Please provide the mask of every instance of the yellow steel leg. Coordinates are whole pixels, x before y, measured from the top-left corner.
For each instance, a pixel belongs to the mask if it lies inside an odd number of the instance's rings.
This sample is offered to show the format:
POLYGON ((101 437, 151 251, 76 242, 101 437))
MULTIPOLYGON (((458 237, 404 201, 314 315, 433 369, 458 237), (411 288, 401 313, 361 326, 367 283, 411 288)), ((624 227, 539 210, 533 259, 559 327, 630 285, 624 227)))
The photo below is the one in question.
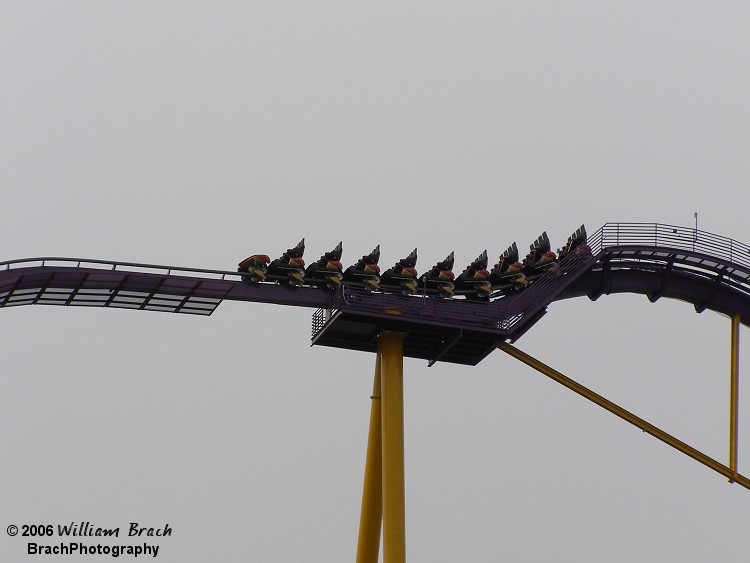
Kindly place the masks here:
POLYGON ((515 347, 505 342, 498 342, 497 347, 512 356, 575 392, 639 428, 643 431, 651 435, 744 487, 750 490, 750 479, 742 475, 667 433, 582 385, 578 383, 515 347))
POLYGON ((381 411, 381 353, 377 353, 371 408, 370 420, 365 469, 356 563, 377 563, 379 558, 380 538, 383 506, 382 497, 382 444, 381 411))
POLYGON ((403 334, 390 331, 382 331, 378 343, 378 350, 381 357, 381 380, 383 491, 383 541, 384 563, 404 563, 406 558, 405 537, 405 505, 404 460, 403 393, 403 334))
POLYGON ((729 467, 734 474, 734 478, 730 478, 730 482, 734 482, 737 475, 737 453, 738 431, 738 413, 739 369, 739 323, 740 319, 739 315, 734 315, 731 320, 731 345, 730 368, 730 412, 729 451, 729 467))

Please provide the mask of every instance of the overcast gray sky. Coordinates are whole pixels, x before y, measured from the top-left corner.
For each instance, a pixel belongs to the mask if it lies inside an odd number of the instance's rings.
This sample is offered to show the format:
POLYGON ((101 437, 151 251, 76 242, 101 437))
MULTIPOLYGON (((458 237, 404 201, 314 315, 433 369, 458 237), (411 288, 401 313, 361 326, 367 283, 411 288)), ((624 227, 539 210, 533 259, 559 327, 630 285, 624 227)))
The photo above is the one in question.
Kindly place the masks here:
MULTIPOLYGON (((701 228, 747 242, 750 129, 750 7, 747 2, 266 2, 3 2, 0 20, 0 131, 1 259, 56 255, 227 269, 256 251, 276 256, 305 236, 310 260, 342 241, 347 265, 379 243, 386 268, 417 245, 420 273, 455 249, 458 271, 486 247, 493 259, 514 240, 523 249, 545 229, 557 247, 583 222, 592 232, 608 221, 645 221, 691 226, 697 210, 701 228)), ((159 561, 345 562, 354 560, 374 355, 309 346, 311 310, 226 302, 209 318, 118 310, 23 306, 0 312, 3 345, 0 393, 0 525, 84 521, 105 527, 171 524, 174 536, 160 541, 159 561)), ((409 562, 587 562, 740 561, 748 557, 750 493, 497 351, 474 368, 405 359, 407 550, 409 562)), ((723 462, 727 460, 729 320, 713 313, 696 314, 686 303, 624 295, 555 303, 518 346, 723 462)), ((740 471, 749 474, 750 402, 741 400, 740 471)), ((2 534, 0 559, 26 561, 24 538, 2 534)), ((743 352, 741 388, 747 388, 750 354, 743 352)))

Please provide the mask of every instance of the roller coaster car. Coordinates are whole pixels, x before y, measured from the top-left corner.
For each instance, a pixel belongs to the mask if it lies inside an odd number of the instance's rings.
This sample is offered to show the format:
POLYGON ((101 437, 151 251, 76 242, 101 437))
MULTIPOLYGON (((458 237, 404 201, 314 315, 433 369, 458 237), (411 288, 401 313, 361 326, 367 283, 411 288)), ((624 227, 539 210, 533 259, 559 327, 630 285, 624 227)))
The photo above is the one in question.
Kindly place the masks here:
POLYGON ((364 256, 353 265, 349 267, 344 271, 343 278, 346 281, 362 283, 371 289, 380 289, 380 270, 378 263, 380 256, 380 247, 379 245, 369 254, 364 256))
POLYGON ((476 258, 455 280, 455 286, 458 293, 465 295, 467 299, 480 300, 488 300, 492 292, 492 288, 490 280, 490 272, 487 270, 488 258, 486 250, 476 258))
POLYGON ((504 294, 508 293, 514 290, 525 288, 529 283, 524 273, 524 266, 519 260, 519 252, 515 241, 499 258, 499 262, 492 268, 490 280, 493 288, 493 293, 504 294))
POLYGON ((243 279, 246 282, 254 285, 266 280, 267 269, 270 259, 268 255, 256 254, 245 259, 238 264, 238 272, 249 273, 249 276, 244 276, 243 279))
POLYGON ((530 245, 530 251, 523 262, 524 272, 529 282, 543 274, 556 268, 556 254, 552 252, 550 242, 546 230, 534 243, 530 245))
POLYGON ((417 249, 415 248, 408 256, 399 260, 394 266, 383 273, 380 280, 381 286, 386 286, 399 289, 403 292, 409 294, 417 293, 417 271, 415 268, 417 261, 417 249))
POLYGON ((584 225, 581 225, 568 239, 566 245, 557 252, 560 261, 569 255, 573 254, 581 258, 591 255, 591 250, 587 242, 587 234, 584 225))
POLYGON ((452 270, 454 263, 454 254, 452 251, 444 260, 439 262, 430 270, 422 275, 419 280, 419 285, 426 288, 428 293, 436 293, 439 297, 450 298, 455 294, 454 274, 452 270))
POLYGON ((305 249, 304 237, 295 247, 287 250, 281 257, 274 260, 270 263, 267 269, 267 279, 295 287, 302 286, 305 282, 305 263, 302 257, 305 249))
POLYGON ((331 289, 335 289, 341 285, 343 278, 343 267, 340 261, 342 254, 342 241, 332 251, 324 253, 319 260, 311 264, 305 271, 305 284, 331 289))

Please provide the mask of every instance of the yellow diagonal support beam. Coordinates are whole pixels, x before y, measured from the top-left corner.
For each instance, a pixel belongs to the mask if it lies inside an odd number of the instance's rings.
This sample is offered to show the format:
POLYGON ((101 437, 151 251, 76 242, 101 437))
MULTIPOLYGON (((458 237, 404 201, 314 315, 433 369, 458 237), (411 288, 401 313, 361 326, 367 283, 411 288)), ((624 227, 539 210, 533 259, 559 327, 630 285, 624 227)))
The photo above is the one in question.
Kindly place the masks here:
POLYGON ((750 489, 750 479, 737 473, 728 467, 649 423, 637 416, 571 379, 508 343, 502 342, 497 344, 498 348, 575 392, 639 428, 643 431, 653 436, 726 477, 730 480, 750 489))

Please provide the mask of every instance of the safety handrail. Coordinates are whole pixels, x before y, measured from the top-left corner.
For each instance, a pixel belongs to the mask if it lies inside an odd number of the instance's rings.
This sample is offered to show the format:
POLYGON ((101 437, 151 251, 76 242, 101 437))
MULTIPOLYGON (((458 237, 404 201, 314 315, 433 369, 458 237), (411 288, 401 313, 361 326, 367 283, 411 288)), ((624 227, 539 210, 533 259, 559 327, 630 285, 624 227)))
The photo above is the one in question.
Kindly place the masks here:
POLYGON ((63 264, 70 267, 77 268, 91 267, 114 271, 134 271, 129 269, 137 268, 154 271, 161 274, 172 275, 176 272, 188 275, 198 275, 195 277, 208 277, 213 276, 217 279, 225 280, 228 275, 239 280, 251 274, 243 272, 218 270, 212 269, 162 265, 117 261, 111 261, 95 259, 64 257, 36 257, 10 260, 0 262, 0 271, 5 271, 21 267, 38 267, 63 264), (210 276, 200 275, 209 274, 210 276))
MULTIPOLYGON (((638 246, 665 247, 709 256, 750 269, 750 246, 732 239, 703 230, 660 223, 607 223, 588 237, 588 244, 594 257, 606 248, 631 245, 638 246)), ((251 274, 243 272, 119 261, 111 261, 94 259, 50 256, 0 261, 0 271, 21 267, 47 266, 51 263, 61 263, 74 268, 90 267, 121 271, 134 271, 131 269, 143 269, 169 275, 178 274, 212 278, 224 280, 228 277, 238 281, 251 274)), ((524 301, 531 298, 533 292, 537 298, 543 286, 553 283, 553 279, 544 277, 532 284, 525 299, 517 300, 515 309, 524 301), (537 291, 531 291, 535 285, 537 291)), ((561 265, 572 259, 572 255, 568 255, 561 265)))
POLYGON ((694 253, 700 253, 732 263, 750 268, 750 246, 727 237, 719 235, 706 231, 666 224, 650 223, 607 223, 596 233, 598 237, 590 237, 589 244, 595 254, 607 247, 636 245, 658 247, 667 247, 694 253))
POLYGON ((544 308, 549 302, 548 296, 556 291, 562 278, 585 266, 607 249, 632 246, 637 247, 666 248, 672 251, 682 251, 695 255, 701 255, 750 269, 750 246, 720 235, 691 228, 655 223, 608 223, 587 237, 587 242, 590 252, 589 258, 571 253, 558 263, 555 269, 538 279, 513 302, 514 309, 518 311, 544 308))

